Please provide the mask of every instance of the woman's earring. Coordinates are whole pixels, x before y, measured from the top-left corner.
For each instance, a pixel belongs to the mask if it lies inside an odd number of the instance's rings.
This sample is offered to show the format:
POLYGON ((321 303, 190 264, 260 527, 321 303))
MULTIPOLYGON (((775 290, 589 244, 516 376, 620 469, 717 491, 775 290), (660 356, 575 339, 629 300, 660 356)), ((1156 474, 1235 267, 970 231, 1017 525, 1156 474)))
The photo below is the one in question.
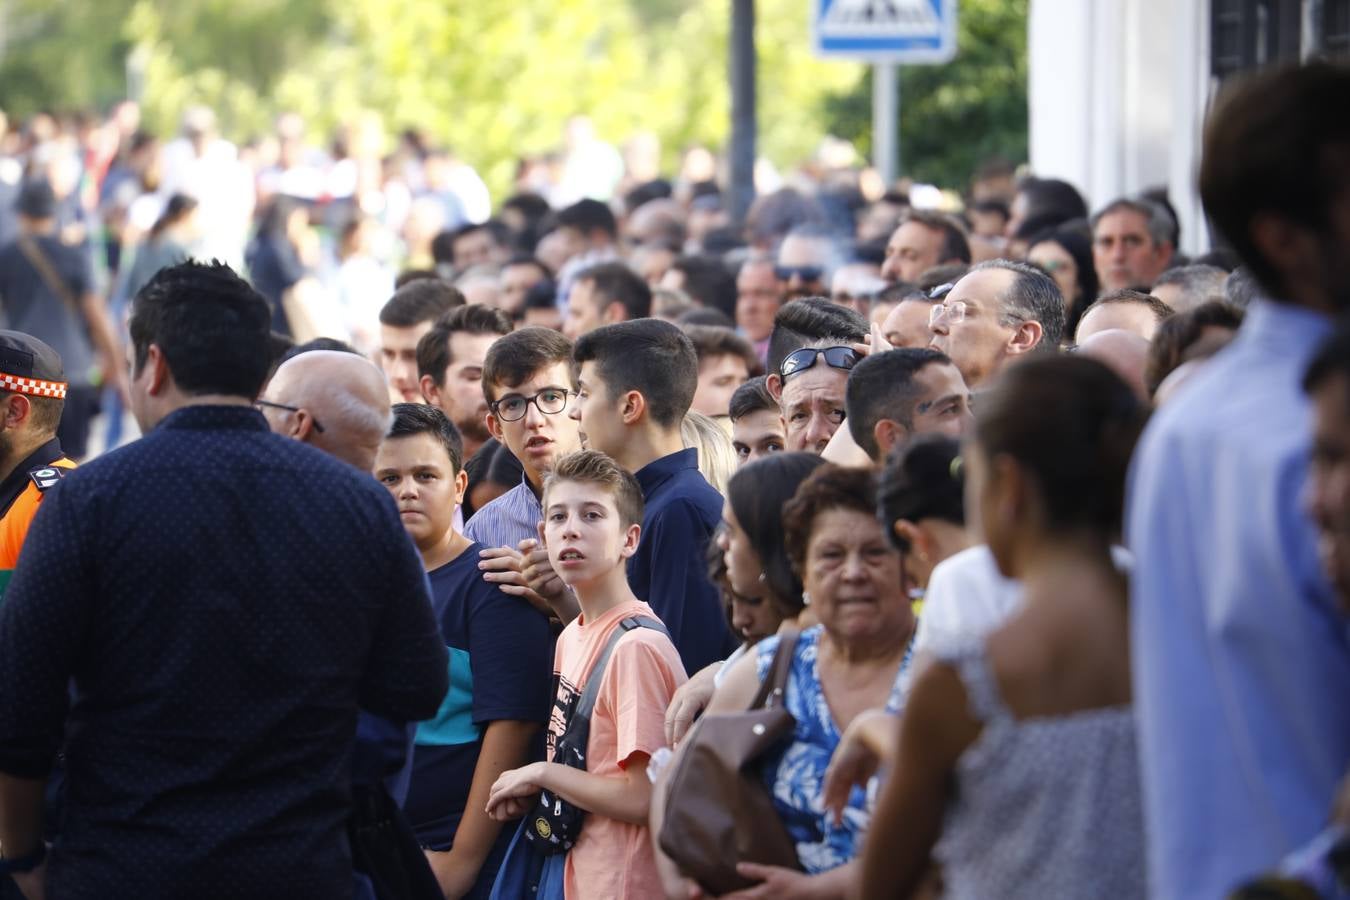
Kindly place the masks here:
POLYGON ((808 592, 803 592, 802 596, 803 606, 810 606, 812 601, 810 596, 808 592))
POLYGON ((767 578, 766 573, 761 572, 758 577, 759 582, 763 583, 767 583, 767 578))

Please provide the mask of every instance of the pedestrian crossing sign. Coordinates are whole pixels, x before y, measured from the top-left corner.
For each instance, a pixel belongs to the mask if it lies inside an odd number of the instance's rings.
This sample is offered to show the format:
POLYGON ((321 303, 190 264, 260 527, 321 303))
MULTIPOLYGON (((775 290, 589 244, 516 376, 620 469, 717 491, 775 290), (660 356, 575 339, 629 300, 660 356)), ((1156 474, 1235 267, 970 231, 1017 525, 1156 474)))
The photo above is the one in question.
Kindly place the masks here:
POLYGON ((812 40, 814 53, 819 57, 852 59, 878 63, 939 63, 948 61, 955 55, 957 0, 812 0, 812 40))

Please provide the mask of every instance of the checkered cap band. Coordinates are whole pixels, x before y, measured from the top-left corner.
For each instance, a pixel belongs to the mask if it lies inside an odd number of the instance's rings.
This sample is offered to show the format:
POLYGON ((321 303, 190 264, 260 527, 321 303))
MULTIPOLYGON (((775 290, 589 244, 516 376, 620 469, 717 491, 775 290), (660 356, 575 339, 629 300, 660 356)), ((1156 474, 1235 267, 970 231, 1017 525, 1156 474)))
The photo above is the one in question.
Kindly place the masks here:
POLYGON ((67 382, 62 382, 20 377, 6 373, 0 372, 0 390, 21 393, 32 396, 65 399, 67 392, 67 382))

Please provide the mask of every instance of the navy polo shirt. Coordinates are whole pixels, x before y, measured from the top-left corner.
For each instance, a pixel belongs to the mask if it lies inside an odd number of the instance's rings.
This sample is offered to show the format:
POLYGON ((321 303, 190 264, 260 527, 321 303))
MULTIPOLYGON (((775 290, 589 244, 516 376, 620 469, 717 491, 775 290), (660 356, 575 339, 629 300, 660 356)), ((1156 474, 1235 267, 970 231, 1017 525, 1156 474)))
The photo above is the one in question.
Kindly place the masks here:
POLYGON ((689 448, 656 460, 634 474, 644 494, 645 509, 639 548, 628 564, 629 584, 635 595, 649 604, 666 626, 690 676, 713 662, 724 660, 737 646, 728 624, 719 590, 708 577, 706 558, 707 545, 722 518, 723 498, 699 472, 697 450, 689 448))

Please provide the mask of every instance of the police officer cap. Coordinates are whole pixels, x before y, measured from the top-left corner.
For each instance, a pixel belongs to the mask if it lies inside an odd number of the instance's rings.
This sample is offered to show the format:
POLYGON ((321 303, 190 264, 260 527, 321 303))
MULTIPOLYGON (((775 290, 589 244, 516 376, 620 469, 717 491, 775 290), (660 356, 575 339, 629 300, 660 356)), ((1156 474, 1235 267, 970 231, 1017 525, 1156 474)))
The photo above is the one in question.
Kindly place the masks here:
POLYGON ((62 359, 55 350, 41 340, 22 332, 6 330, 0 330, 0 372, 13 378, 52 382, 65 382, 62 359))

